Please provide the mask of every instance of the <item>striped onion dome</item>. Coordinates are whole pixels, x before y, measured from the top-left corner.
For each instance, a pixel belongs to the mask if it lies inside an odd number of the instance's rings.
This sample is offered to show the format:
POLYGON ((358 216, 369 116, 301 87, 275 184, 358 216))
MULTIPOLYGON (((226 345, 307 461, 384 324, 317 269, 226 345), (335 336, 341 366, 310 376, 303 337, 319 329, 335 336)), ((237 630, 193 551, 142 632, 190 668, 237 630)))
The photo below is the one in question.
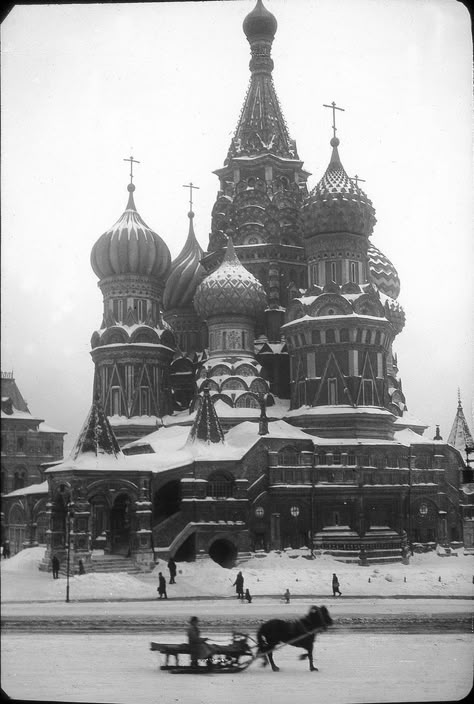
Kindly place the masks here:
POLYGON ((136 210, 133 196, 134 186, 131 182, 128 186, 129 196, 127 208, 115 224, 99 238, 92 248, 91 257, 91 267, 99 279, 120 274, 134 274, 150 276, 165 281, 170 268, 171 260, 169 249, 161 237, 148 227, 136 210))
POLYGON ((331 159, 324 176, 309 194, 305 207, 305 224, 306 236, 334 232, 347 232, 364 235, 368 238, 372 233, 376 222, 375 211, 370 200, 354 180, 350 179, 341 163, 338 151, 339 139, 333 137, 330 143, 333 148, 331 159))
POLYGON ((256 318, 263 312, 267 305, 266 295, 263 286, 240 262, 235 252, 232 240, 229 236, 224 259, 218 269, 205 278, 199 286, 194 297, 194 306, 199 316, 204 320, 213 315, 241 315, 256 318))
POLYGON ((381 251, 370 243, 367 251, 370 276, 372 283, 384 294, 394 299, 398 298, 400 291, 400 282, 398 274, 394 266, 388 258, 381 251))
POLYGON ((205 270, 200 263, 200 261, 203 255, 203 251, 196 238, 193 226, 194 213, 191 210, 188 214, 189 220, 189 230, 186 242, 182 250, 175 260, 171 263, 171 268, 164 291, 163 298, 163 306, 165 311, 172 309, 192 306, 193 298, 198 286, 206 275, 205 270))

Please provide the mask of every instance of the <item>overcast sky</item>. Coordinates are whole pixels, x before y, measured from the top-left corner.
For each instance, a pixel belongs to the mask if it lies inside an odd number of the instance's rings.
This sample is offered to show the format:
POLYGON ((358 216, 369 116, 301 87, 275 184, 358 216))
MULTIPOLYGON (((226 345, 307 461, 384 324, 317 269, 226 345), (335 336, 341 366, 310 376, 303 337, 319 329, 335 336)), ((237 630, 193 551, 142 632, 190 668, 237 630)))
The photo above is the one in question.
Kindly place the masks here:
MULTIPOLYGON (((174 258, 180 252, 187 235, 188 190, 181 186, 191 180, 201 188, 194 192, 195 230, 202 247, 207 249, 211 211, 219 183, 212 171, 222 167, 248 86, 250 50, 241 25, 255 0, 217 0, 205 2, 16 6, 2 25, 2 371, 12 371, 32 413, 67 432, 66 451, 76 438, 91 402, 93 367, 89 352, 91 335, 101 324, 102 297, 90 265, 90 250, 100 235, 114 223, 126 207, 129 165, 122 160, 132 154, 141 163, 135 167, 135 203, 142 217, 167 243, 174 258)), ((394 344, 409 411, 429 425, 429 436, 438 422, 446 440, 456 411, 458 386, 471 427, 473 403, 472 88, 470 18, 465 7, 454 0, 264 0, 279 22, 273 48, 275 86, 291 134, 313 187, 322 176, 330 159, 331 111, 322 106, 334 100, 346 111, 337 115, 340 157, 348 174, 366 179, 362 186, 374 204, 378 221, 371 241, 393 261, 401 280, 400 302, 406 311, 407 325, 394 344)))

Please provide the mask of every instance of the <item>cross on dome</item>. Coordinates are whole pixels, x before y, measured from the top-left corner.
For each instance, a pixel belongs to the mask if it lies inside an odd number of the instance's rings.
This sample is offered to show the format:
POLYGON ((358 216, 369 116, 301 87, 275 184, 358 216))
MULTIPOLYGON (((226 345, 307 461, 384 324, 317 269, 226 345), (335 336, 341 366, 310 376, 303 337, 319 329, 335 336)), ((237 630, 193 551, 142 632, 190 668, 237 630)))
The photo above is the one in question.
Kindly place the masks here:
POLYGON ((333 115, 333 122, 332 126, 333 132, 333 138, 336 138, 336 134, 337 128, 336 129, 335 111, 337 110, 344 111, 346 110, 342 108, 337 106, 335 102, 333 101, 330 105, 324 104, 322 105, 325 107, 332 109, 333 115))
POLYGON ((190 213, 192 213, 193 212, 192 207, 193 203, 192 198, 192 193, 193 189, 200 189, 200 187, 196 186, 191 182, 188 184, 183 184, 183 187, 188 188, 189 188, 189 197, 190 209, 190 213))
POLYGON ((127 158, 122 159, 125 161, 129 161, 130 163, 130 184, 134 183, 133 182, 133 164, 135 163, 139 164, 140 162, 134 159, 133 156, 130 156, 127 160, 127 158))

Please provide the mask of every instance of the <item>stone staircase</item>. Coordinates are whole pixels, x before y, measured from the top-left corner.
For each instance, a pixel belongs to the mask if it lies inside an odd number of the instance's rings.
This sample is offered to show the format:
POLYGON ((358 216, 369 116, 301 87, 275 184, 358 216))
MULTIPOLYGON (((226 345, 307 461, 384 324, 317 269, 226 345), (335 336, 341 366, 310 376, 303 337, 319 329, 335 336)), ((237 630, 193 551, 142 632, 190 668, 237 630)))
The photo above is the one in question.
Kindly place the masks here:
POLYGON ((139 566, 130 558, 120 555, 93 555, 91 561, 90 565, 87 571, 97 573, 113 573, 124 572, 128 574, 138 574, 142 572, 139 566))

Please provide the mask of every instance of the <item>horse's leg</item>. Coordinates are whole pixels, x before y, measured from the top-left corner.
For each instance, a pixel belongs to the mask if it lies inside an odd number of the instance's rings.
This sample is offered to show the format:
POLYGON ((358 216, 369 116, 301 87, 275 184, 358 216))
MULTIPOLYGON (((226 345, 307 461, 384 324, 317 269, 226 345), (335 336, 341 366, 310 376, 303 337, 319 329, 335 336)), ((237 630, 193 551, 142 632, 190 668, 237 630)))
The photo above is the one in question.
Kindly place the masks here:
POLYGON ((308 648, 308 654, 310 671, 318 671, 318 668, 314 666, 313 659, 313 643, 311 643, 311 644, 308 648))
POLYGON ((271 665, 273 671, 279 671, 280 669, 275 663, 273 657, 273 652, 270 650, 267 654, 268 659, 271 665))

